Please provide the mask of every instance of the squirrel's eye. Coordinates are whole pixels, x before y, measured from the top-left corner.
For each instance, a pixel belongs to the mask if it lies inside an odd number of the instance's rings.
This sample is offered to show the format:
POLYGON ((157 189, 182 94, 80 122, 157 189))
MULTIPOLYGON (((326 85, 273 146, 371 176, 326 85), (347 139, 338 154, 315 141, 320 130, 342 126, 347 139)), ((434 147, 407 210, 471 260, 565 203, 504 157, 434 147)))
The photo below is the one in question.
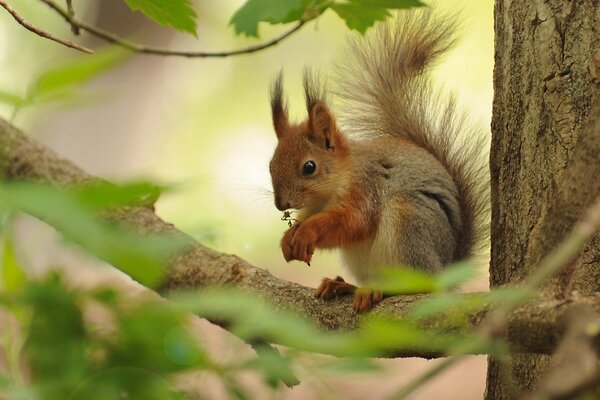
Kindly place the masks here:
POLYGON ((303 167, 303 175, 307 176, 308 175, 312 175, 316 170, 316 164, 314 161, 310 160, 308 161, 306 161, 303 167))

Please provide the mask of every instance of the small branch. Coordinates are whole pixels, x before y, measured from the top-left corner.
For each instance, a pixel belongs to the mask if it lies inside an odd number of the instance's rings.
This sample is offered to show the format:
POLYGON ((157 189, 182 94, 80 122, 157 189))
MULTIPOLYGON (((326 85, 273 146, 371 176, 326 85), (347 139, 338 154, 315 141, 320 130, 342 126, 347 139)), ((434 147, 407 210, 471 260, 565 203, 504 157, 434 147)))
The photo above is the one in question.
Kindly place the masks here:
POLYGON ((22 17, 3 0, 0 0, 0 6, 4 8, 21 26, 41 37, 54 41, 63 45, 67 47, 75 49, 89 54, 93 53, 93 51, 85 47, 79 45, 56 37, 47 32, 44 31, 28 22, 22 17))
POLYGON ((599 362, 598 341, 600 334, 600 317, 597 312, 585 305, 577 305, 571 307, 565 316, 568 328, 561 343, 558 347, 554 355, 549 373, 542 381, 537 391, 528 397, 527 400, 562 400, 579 398, 582 393, 594 387, 599 377, 599 362))
POLYGON ((150 47, 128 41, 111 33, 77 19, 61 7, 53 0, 40 0, 62 16, 71 26, 86 31, 92 35, 107 42, 124 48, 135 53, 165 56, 174 56, 192 58, 220 58, 237 55, 253 53, 276 45, 302 28, 307 21, 303 19, 297 22, 292 28, 278 36, 270 40, 260 44, 230 51, 207 52, 181 51, 150 47))
MULTIPOLYGON (((74 18, 75 16, 74 8, 73 7, 72 0, 66 0, 67 6, 67 12, 70 18, 74 18)), ((73 34, 78 35, 80 34, 80 30, 78 26, 73 24, 71 24, 71 30, 73 34)))

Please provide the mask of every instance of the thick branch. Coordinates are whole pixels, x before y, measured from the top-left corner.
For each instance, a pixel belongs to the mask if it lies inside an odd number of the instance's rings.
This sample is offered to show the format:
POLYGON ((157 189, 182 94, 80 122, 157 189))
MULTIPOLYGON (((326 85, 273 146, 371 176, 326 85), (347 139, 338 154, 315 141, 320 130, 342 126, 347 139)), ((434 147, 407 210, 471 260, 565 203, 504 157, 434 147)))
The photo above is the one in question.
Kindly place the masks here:
POLYGON ((136 53, 166 56, 175 56, 191 58, 220 58, 244 54, 250 54, 276 45, 296 32, 304 26, 307 20, 301 19, 291 28, 280 35, 268 41, 255 45, 235 50, 211 52, 191 51, 182 51, 150 47, 128 41, 111 33, 77 19, 72 14, 65 10, 52 0, 41 0, 64 18, 71 26, 73 31, 83 30, 100 39, 112 44, 119 46, 136 53))
MULTIPOLYGON (((140 233, 167 233, 185 236, 193 245, 189 251, 171 262, 161 289, 163 293, 180 289, 226 284, 249 289, 267 299, 278 308, 297 311, 325 330, 348 330, 356 328, 360 318, 352 310, 350 298, 342 298, 327 303, 314 298, 312 289, 276 278, 266 271, 253 266, 237 256, 219 253, 195 242, 170 224, 160 219, 149 207, 130 207, 119 210, 114 217, 118 222, 140 233)), ((79 184, 95 179, 70 162, 61 158, 51 150, 33 140, 0 118, 0 177, 11 180, 22 178, 61 185, 79 184)), ((521 351, 528 352, 551 353, 564 330, 562 317, 574 300, 545 300, 531 303, 521 307, 511 314, 508 320, 506 336, 521 351)), ((396 318, 402 318, 415 303, 423 299, 425 295, 387 297, 372 313, 391 315, 396 318)), ((600 313, 600 295, 580 299, 600 313)), ((475 326, 481 325, 485 313, 471 315, 470 321, 475 326)), ((403 356, 431 356, 415 352, 402 352, 403 356)))

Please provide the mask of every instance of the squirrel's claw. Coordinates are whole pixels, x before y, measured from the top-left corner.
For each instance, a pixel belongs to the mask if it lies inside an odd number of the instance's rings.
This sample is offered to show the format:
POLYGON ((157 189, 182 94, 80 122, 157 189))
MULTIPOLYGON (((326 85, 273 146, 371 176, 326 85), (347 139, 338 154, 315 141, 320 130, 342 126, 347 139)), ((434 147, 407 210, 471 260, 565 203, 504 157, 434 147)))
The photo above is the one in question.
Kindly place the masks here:
POLYGON ((297 260, 305 262, 309 265, 315 249, 316 236, 314 232, 299 225, 295 225, 285 233, 281 241, 282 252, 286 261, 297 260))
POLYGON ((379 291, 367 291, 359 289, 355 293, 353 305, 354 312, 361 313, 371 310, 373 306, 377 304, 383 300, 383 293, 379 291))
POLYGON ((319 286, 315 290, 315 297, 319 299, 326 300, 330 300, 339 296, 354 293, 357 287, 351 284, 345 282, 343 278, 338 276, 334 279, 324 278, 319 286))
POLYGON ((286 231, 284 235, 281 240, 281 247, 284 259, 288 262, 294 259, 294 249, 292 245, 292 240, 297 229, 298 225, 296 224, 286 231))

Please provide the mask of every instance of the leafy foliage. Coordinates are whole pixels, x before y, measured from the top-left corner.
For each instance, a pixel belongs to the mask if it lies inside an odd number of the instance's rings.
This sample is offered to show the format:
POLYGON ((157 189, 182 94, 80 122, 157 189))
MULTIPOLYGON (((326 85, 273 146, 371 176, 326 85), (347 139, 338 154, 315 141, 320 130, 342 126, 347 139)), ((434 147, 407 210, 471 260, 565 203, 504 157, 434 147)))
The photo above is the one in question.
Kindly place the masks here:
POLYGON ((34 105, 47 104, 52 101, 67 100, 72 98, 78 93, 80 86, 84 84, 121 63, 128 57, 128 53, 123 49, 115 47, 110 47, 90 55, 83 55, 56 66, 51 66, 44 70, 36 77, 32 81, 24 96, 0 90, 0 102, 12 106, 15 114, 23 109, 34 105))
POLYGON ((140 11, 149 18, 162 25, 170 26, 180 31, 189 33, 197 37, 196 28, 196 14, 190 4, 189 0, 124 0, 131 10, 136 11, 140 11))
POLYGON ((27 182, 0 184, 0 209, 9 210, 13 212, 21 211, 41 219, 59 230, 65 237, 87 249, 90 253, 110 262, 143 284, 151 286, 158 282, 163 272, 164 262, 185 244, 182 238, 170 238, 153 235, 146 236, 142 241, 139 236, 99 219, 97 213, 100 204, 105 208, 122 205, 147 193, 147 196, 155 196, 156 186, 142 184, 120 187, 101 183, 89 186, 85 189, 64 190, 49 186, 27 182))
POLYGON ((245 4, 235 13, 230 22, 234 27, 236 34, 258 37, 258 26, 260 22, 266 22, 272 24, 282 24, 300 20, 307 21, 317 17, 329 8, 335 11, 346 23, 349 28, 363 33, 377 21, 382 21, 390 16, 389 9, 404 9, 414 7, 425 6, 420 0, 356 0, 342 1, 320 0, 289 0, 285 1, 275 0, 247 0, 245 4))
POLYGON ((11 235, 7 233, 4 239, 4 247, 2 255, 2 270, 0 271, 2 276, 2 289, 8 293, 12 293, 18 290, 24 285, 26 278, 22 267, 20 266, 15 254, 13 241, 11 235))
POLYGON ((83 56, 79 57, 74 60, 57 67, 50 68, 40 74, 34 83, 29 89, 27 97, 32 99, 36 98, 41 99, 57 95, 87 82, 91 79, 119 64, 127 57, 128 53, 122 49, 116 47, 97 52, 90 56, 83 56))
POLYGON ((408 268, 390 267, 382 269, 380 273, 373 281, 365 285, 366 288, 373 290, 380 290, 387 294, 411 294, 445 292, 456 289, 463 283, 473 278, 475 274, 475 270, 473 266, 467 263, 460 263, 446 267, 436 276, 427 273, 423 271, 408 268))
POLYGON ((311 0, 291 0, 287 1, 273 0, 248 0, 231 18, 230 24, 233 25, 236 33, 251 36, 258 37, 258 24, 262 21, 272 24, 277 24, 288 23, 300 19, 311 5, 311 0))
MULTIPOLYGON (((301 316, 274 308, 269 302, 239 288, 214 288, 172 294, 170 302, 154 300, 134 301, 109 288, 84 291, 71 289, 59 275, 54 274, 41 281, 28 282, 13 249, 13 244, 5 233, 2 273, 4 291, 0 292, 0 304, 18 320, 26 341, 18 350, 32 372, 31 381, 20 375, 20 367, 10 368, 9 374, 0 376, 0 394, 29 399, 103 399, 107 398, 182 399, 186 396, 176 384, 178 375, 195 371, 208 371, 219 376, 232 398, 248 398, 238 378, 240 372, 249 370, 260 374, 271 390, 276 390, 282 381, 290 385, 298 383, 297 366, 306 361, 306 354, 327 353, 349 358, 336 361, 311 359, 311 369, 333 373, 376 372, 382 368, 369 359, 407 351, 418 351, 431 354, 460 354, 477 350, 500 356, 508 352, 505 345, 474 332, 467 317, 469 313, 488 307, 500 298, 528 299, 530 294, 510 291, 459 297, 448 292, 474 276, 471 265, 456 265, 436 276, 404 269, 389 269, 384 279, 390 289, 411 293, 425 291, 439 293, 436 297, 416 305, 412 313, 401 319, 372 315, 365 317, 360 327, 352 332, 322 332, 301 316), (275 342, 286 346, 282 353, 268 346, 258 346, 256 358, 225 363, 213 359, 187 326, 191 313, 228 326, 228 330, 246 341, 256 343, 275 342), (86 317, 90 304, 100 305, 109 314, 108 323, 100 324, 86 317)), ((165 255, 174 249, 170 237, 143 238, 100 221, 96 216, 117 207, 144 204, 157 196, 158 186, 145 182, 119 186, 103 182, 89 183, 82 187, 65 190, 28 182, 0 183, 0 208, 12 214, 26 212, 47 222, 92 253, 112 262, 139 281, 153 283, 160 274, 165 255)))

